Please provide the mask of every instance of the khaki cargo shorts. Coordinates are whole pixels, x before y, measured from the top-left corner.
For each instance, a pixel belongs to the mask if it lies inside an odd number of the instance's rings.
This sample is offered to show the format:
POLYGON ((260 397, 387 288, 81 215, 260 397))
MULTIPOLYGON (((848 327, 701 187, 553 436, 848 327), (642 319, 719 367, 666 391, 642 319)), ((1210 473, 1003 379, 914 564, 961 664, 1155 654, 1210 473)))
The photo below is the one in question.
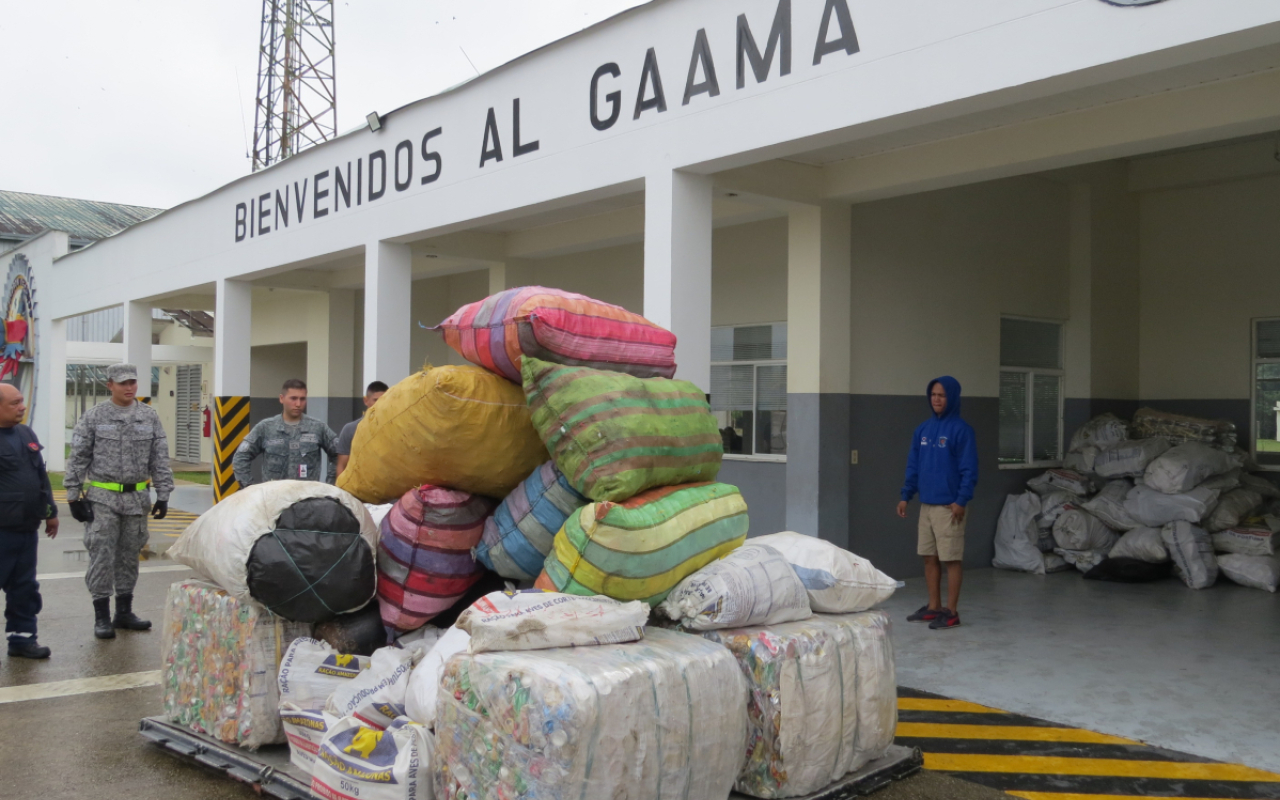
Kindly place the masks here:
POLYGON ((953 520, 949 506, 921 504, 918 531, 918 554, 922 556, 936 556, 943 562, 963 561, 965 526, 968 516, 958 523, 953 520))

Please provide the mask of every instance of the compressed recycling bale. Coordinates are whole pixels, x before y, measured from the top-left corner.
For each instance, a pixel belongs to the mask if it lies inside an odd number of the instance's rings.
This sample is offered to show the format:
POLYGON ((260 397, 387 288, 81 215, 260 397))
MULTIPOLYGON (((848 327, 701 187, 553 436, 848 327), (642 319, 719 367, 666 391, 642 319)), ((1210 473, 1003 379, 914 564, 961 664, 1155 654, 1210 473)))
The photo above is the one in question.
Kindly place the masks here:
POLYGON ((745 680, 729 650, 697 636, 651 628, 641 642, 572 648, 458 654, 447 660, 441 680, 436 721, 437 798, 560 800, 568 798, 627 798, 631 800, 674 800, 727 797, 738 775, 747 728, 745 680))
POLYGON ((817 615, 798 622, 710 631, 702 635, 730 649, 748 681, 748 729, 745 760, 735 790, 760 798, 781 798, 809 794, 824 788, 881 755, 891 742, 896 725, 896 685, 888 616, 880 610, 846 615, 817 615))
POLYGON ((485 521, 483 536, 475 549, 475 556, 485 567, 513 580, 532 580, 539 574, 556 534, 570 515, 589 501, 575 490, 552 462, 548 461, 538 468, 500 504, 494 514, 485 521))
POLYGON ((424 485, 407 492, 383 520, 379 548, 378 596, 383 622, 390 631, 410 631, 419 628, 459 601, 485 571, 471 554, 496 503, 492 499, 438 486, 424 485))
POLYGON ((507 495, 546 458, 546 451, 533 428, 520 387, 482 368, 468 365, 427 368, 395 384, 367 411, 356 431, 349 462, 336 484, 366 503, 381 504, 399 499, 406 492, 425 483, 501 499, 507 495))
POLYGON ((535 286, 510 289, 464 306, 436 327, 443 332, 446 343, 469 361, 519 383, 523 357, 532 357, 549 362, 624 372, 641 378, 674 376, 676 335, 623 308, 569 292, 535 286))
POLYGON ((621 503, 607 502, 588 504, 570 517, 557 535, 544 567, 548 585, 540 583, 539 587, 570 594, 589 595, 601 594, 620 600, 642 600, 656 607, 683 578, 742 545, 748 530, 747 506, 737 488, 726 484, 706 483, 654 489, 621 503))
POLYGON ((347 492, 317 481, 271 481, 250 486, 220 501, 194 521, 168 551, 169 557, 192 568, 239 599, 253 598, 284 618, 304 622, 321 622, 339 614, 358 610, 372 599, 376 590, 375 557, 378 531, 364 505, 347 492))
POLYGON ((523 361, 525 391, 533 423, 559 469, 577 491, 594 501, 624 501, 649 488, 715 480, 724 454, 723 439, 703 391, 692 383, 661 378, 642 379, 616 372, 563 366, 527 357, 523 361))
POLYGON ((167 596, 163 626, 161 686, 163 715, 169 720, 222 741, 250 749, 286 741, 277 707, 280 699, 277 678, 281 659, 292 640, 310 635, 310 624, 285 621, 249 598, 238 599, 219 587, 195 579, 172 583, 167 596))

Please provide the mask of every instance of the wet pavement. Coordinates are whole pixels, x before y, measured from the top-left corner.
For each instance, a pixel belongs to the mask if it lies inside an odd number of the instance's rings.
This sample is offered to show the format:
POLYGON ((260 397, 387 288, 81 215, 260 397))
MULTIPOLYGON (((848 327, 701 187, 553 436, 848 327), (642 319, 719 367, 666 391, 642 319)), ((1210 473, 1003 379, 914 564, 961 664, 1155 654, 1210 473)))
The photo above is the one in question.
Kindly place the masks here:
MULTIPOLYGON (((164 753, 137 734, 140 718, 161 713, 160 686, 101 690, 101 682, 66 687, 82 693, 46 699, 13 699, 12 690, 57 682, 154 672, 161 667, 161 622, 168 585, 194 574, 161 556, 175 538, 154 532, 148 550, 156 556, 144 561, 135 594, 135 611, 155 624, 147 633, 118 632, 114 640, 99 641, 92 636, 93 610, 82 576, 88 564, 82 541, 83 529, 62 506, 62 530, 56 540, 41 539, 39 569, 44 608, 39 618, 40 642, 52 648, 53 656, 44 662, 13 659, 0 651, 0 770, 6 784, 0 797, 114 800, 249 800, 256 795, 247 787, 164 753)), ((997 791, 936 773, 922 772, 875 793, 877 800, 995 800, 1009 796, 997 791)))

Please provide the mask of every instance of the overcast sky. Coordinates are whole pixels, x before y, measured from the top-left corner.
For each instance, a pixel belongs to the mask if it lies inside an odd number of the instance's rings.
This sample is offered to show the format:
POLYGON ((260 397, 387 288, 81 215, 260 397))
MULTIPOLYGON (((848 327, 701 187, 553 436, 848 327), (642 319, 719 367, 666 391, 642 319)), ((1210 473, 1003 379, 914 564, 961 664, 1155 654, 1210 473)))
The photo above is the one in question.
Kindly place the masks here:
MULTIPOLYGON (((261 11, 262 0, 43 0, 5 3, 0 16, 0 70, 5 87, 0 98, 0 189, 166 208, 204 194, 250 171, 261 11)), ((360 125, 369 111, 385 112, 439 91, 476 74, 489 70, 522 54, 646 0, 336 0, 338 132, 360 125)))

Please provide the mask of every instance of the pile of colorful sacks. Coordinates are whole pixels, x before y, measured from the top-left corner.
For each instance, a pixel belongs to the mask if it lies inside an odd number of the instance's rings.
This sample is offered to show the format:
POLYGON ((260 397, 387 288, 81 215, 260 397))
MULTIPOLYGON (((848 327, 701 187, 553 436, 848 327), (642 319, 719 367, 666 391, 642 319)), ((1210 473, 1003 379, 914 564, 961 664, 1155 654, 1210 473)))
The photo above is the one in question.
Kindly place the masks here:
MULTIPOLYGON (((747 539, 748 507, 736 487, 717 482, 724 444, 702 389, 673 377, 675 336, 634 313, 578 295, 530 286, 509 290, 462 308, 438 326, 448 344, 473 365, 427 368, 392 387, 360 424, 338 489, 363 502, 378 527, 376 594, 384 644, 367 657, 315 629, 314 640, 294 631, 274 687, 243 685, 243 693, 279 703, 278 725, 261 724, 248 746, 288 739, 296 766, 309 772, 314 794, 395 800, 566 796, 725 797, 733 789, 769 799, 814 793, 885 753, 896 727, 894 666, 887 615, 874 609, 898 585, 866 561, 827 542, 789 532, 747 539)), ((254 671, 282 651, 277 635, 255 647, 254 671)), ((263 610, 245 624, 265 628, 272 616, 263 610)))

